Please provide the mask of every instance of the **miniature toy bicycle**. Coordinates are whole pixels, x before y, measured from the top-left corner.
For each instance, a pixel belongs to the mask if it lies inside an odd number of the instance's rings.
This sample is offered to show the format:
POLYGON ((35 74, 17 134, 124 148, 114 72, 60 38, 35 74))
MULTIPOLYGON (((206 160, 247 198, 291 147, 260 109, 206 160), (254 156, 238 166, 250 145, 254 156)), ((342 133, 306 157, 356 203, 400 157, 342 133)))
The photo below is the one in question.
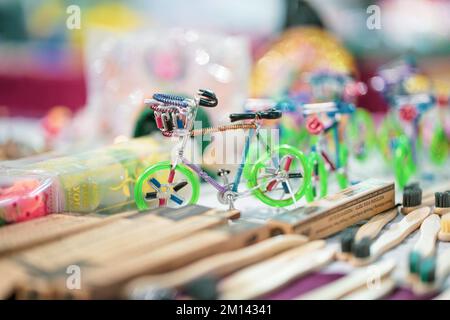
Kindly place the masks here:
MULTIPOLYGON (((448 94, 441 94, 436 97, 437 110, 437 114, 439 121, 435 125, 434 131, 430 143, 430 158, 434 164, 440 165, 444 165, 447 161, 450 153, 450 110, 450 100, 448 94)), ((433 117, 432 121, 434 122, 435 118, 433 117)))
POLYGON ((399 96, 392 97, 394 110, 398 113, 398 117, 403 123, 411 126, 411 133, 409 137, 399 124, 392 120, 387 119, 380 135, 380 141, 386 145, 384 154, 388 155, 386 158, 393 166, 396 180, 400 188, 404 188, 408 183, 412 176, 416 173, 418 161, 419 132, 420 132, 419 126, 421 119, 425 112, 432 108, 435 103, 434 97, 428 94, 417 94, 413 95, 399 96), (390 137, 392 132, 395 133, 390 137))
POLYGON ((193 125, 198 107, 215 107, 218 103, 216 96, 211 90, 199 90, 196 97, 192 98, 163 94, 155 94, 152 99, 146 100, 146 104, 153 110, 157 127, 162 131, 163 135, 168 137, 172 136, 181 138, 174 159, 156 164, 146 169, 136 181, 135 190, 135 201, 140 210, 159 207, 178 207, 198 202, 200 188, 199 177, 214 187, 218 192, 218 200, 233 210, 235 200, 243 196, 252 195, 264 203, 276 207, 283 207, 295 204, 305 193, 311 176, 306 157, 298 150, 288 145, 280 145, 273 148, 262 140, 260 135, 261 119, 277 119, 283 116, 281 112, 273 109, 257 112, 230 114, 231 122, 241 121, 242 122, 211 128, 205 128, 198 130, 193 130, 193 125), (189 138, 197 135, 239 129, 246 130, 245 144, 242 154, 242 159, 232 183, 228 178, 230 171, 225 169, 219 170, 218 175, 222 180, 223 184, 218 182, 196 164, 192 163, 184 157, 184 151, 189 138), (247 158, 253 135, 264 150, 263 155, 253 163, 249 163, 247 158), (246 166, 251 169, 247 181, 248 189, 244 191, 239 190, 242 174, 246 166))
POLYGON ((339 116, 353 113, 355 109, 352 104, 341 102, 325 102, 319 103, 303 104, 302 109, 303 113, 306 118, 306 127, 310 134, 315 137, 309 157, 309 164, 312 169, 312 181, 307 190, 306 197, 308 201, 314 200, 317 196, 322 197, 326 196, 328 191, 328 171, 336 173, 337 180, 340 188, 342 189, 347 187, 349 183, 346 170, 348 155, 348 148, 340 142, 339 135, 339 116), (334 159, 328 154, 323 146, 326 133, 333 132, 334 148, 334 159), (320 114, 326 114, 331 121, 327 124, 322 121, 319 117, 320 114))

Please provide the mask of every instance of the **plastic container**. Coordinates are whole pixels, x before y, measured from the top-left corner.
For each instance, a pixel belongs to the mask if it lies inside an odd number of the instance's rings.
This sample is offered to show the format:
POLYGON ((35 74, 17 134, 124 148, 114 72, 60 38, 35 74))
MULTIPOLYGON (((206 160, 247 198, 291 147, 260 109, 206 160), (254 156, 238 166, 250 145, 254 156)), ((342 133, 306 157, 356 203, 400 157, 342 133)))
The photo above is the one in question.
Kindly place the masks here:
POLYGON ((88 213, 95 212, 105 214, 110 214, 135 207, 133 195, 134 184, 141 171, 151 164, 170 158, 171 143, 159 143, 156 139, 149 137, 130 140, 126 142, 83 153, 35 162, 18 167, 0 168, 0 219, 7 223, 23 221, 53 213, 67 212, 82 213, 88 213))

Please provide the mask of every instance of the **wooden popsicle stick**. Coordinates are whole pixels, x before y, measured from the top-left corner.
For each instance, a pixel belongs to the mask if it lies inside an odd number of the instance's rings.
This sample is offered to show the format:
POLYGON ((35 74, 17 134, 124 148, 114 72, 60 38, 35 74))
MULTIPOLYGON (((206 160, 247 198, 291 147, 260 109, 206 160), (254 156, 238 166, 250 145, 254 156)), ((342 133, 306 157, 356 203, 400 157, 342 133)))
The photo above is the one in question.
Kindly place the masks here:
POLYGON ((112 263, 116 260, 124 259, 129 255, 135 256, 136 255, 147 252, 167 243, 169 243, 177 240, 199 231, 217 226, 226 223, 226 220, 213 217, 192 217, 177 223, 176 225, 164 229, 155 230, 151 233, 148 233, 136 236, 124 243, 123 242, 116 245, 114 249, 94 253, 88 257, 89 261, 94 264, 104 265, 108 263, 112 263))
POLYGON ((360 288, 386 276, 391 273, 395 266, 395 261, 391 260, 386 260, 366 267, 361 269, 357 269, 346 276, 333 282, 332 283, 318 288, 296 298, 296 299, 313 300, 332 300, 339 299, 359 288, 360 288))
POLYGON ((224 287, 220 287, 220 299, 254 299, 277 289, 293 280, 319 269, 331 262, 334 258, 336 252, 335 248, 324 248, 307 253, 292 260, 288 264, 279 267, 277 271, 266 275, 259 281, 253 281, 244 286, 223 291, 224 287))
MULTIPOLYGON (((105 226, 105 228, 99 228, 90 232, 85 233, 71 237, 66 242, 64 238, 60 243, 68 247, 61 250, 57 250, 58 244, 48 247, 47 253, 50 254, 52 248, 56 249, 53 256, 48 255, 46 260, 56 264, 62 259, 61 263, 67 263, 67 259, 63 260, 69 255, 68 259, 79 258, 76 253, 80 254, 88 252, 90 247, 112 246, 117 247, 117 242, 123 242, 123 238, 128 236, 127 232, 132 234, 136 233, 143 228, 156 228, 158 223, 162 229, 164 223, 166 225, 175 223, 174 219, 170 219, 160 216, 159 214, 167 212, 171 217, 175 218, 184 213, 179 210, 167 210, 161 208, 152 211, 151 213, 144 213, 133 211, 108 217, 100 221, 105 221, 110 220, 115 221, 112 226, 105 226), (113 242, 115 238, 116 243, 113 242), (115 229, 118 231, 113 231, 115 229)), ((205 212, 216 212, 205 207, 193 206, 194 214, 205 212)), ((102 251, 106 250, 104 247, 102 251)), ((41 246, 40 251, 43 249, 41 246)))
POLYGON ((79 260, 88 261, 93 264, 105 264, 115 259, 123 259, 127 255, 136 255, 140 252, 147 252, 151 249, 168 242, 177 240, 201 230, 214 227, 226 223, 228 219, 211 216, 193 216, 177 222, 157 216, 149 216, 133 220, 121 220, 110 226, 90 232, 81 233, 45 247, 41 247, 34 251, 24 253, 22 258, 49 271, 62 266, 68 266, 71 262, 79 260))
POLYGON ((283 251, 305 244, 308 240, 305 236, 297 235, 280 235, 245 248, 208 257, 193 263, 187 266, 168 273, 158 275, 142 277, 134 280, 127 285, 126 292, 135 292, 141 287, 144 291, 146 287, 155 285, 159 287, 169 288, 180 287, 191 281, 208 274, 218 277, 222 277, 232 272, 249 265, 268 258, 283 251))
MULTIPOLYGON (((152 214, 143 215, 141 212, 136 215, 138 219, 135 222, 134 227, 129 228, 107 238, 97 240, 90 245, 78 246, 80 248, 79 253, 82 257, 78 259, 88 260, 92 263, 98 263, 104 254, 107 258, 111 255, 120 256, 122 252, 133 246, 145 245, 143 240, 151 243, 151 239, 172 236, 173 240, 177 239, 203 229, 216 226, 227 222, 229 217, 235 215, 236 211, 227 213, 199 206, 193 206, 190 213, 190 206, 176 210, 169 210, 166 216, 162 215, 165 213, 164 208, 157 209, 160 215, 152 214), (122 240, 126 238, 126 243, 122 240)), ((58 255, 59 259, 62 256, 58 255)))
MULTIPOLYGON (((253 244, 269 237, 271 229, 266 225, 245 222, 241 222, 225 227, 220 227, 210 230, 201 231, 193 235, 165 245, 159 248, 137 256, 122 260, 108 266, 94 267, 87 266, 83 268, 83 291, 85 295, 96 299, 105 298, 117 297, 124 284, 131 279, 148 274, 164 273, 186 265, 192 262, 217 253, 235 250, 253 244)), ((54 285, 58 292, 59 296, 64 296, 67 291, 61 279, 55 278, 54 285)))
MULTIPOLYGON (((42 246, 24 252, 19 255, 21 259, 33 265, 37 266, 41 269, 50 272, 63 266, 67 266, 74 261, 82 260, 86 256, 92 255, 92 252, 100 252, 110 245, 107 240, 113 239, 122 233, 123 239, 128 239, 129 233, 136 229, 136 233, 142 228, 148 228, 149 233, 152 227, 144 225, 139 226, 134 222, 126 220, 120 220, 113 224, 110 224, 102 228, 88 231, 42 246)), ((156 225, 152 228, 163 227, 164 223, 156 225)))
POLYGON ((322 240, 316 240, 305 244, 298 248, 289 250, 272 258, 253 265, 235 273, 222 280, 219 285, 221 291, 231 291, 235 288, 239 288, 249 283, 263 279, 266 275, 277 271, 281 267, 289 263, 295 258, 316 250, 323 248, 325 246, 326 242, 322 240))
POLYGON ((370 245, 370 256, 367 258, 361 258, 351 257, 350 262, 357 266, 366 265, 375 260, 387 251, 398 245, 410 234, 418 228, 431 212, 430 207, 422 207, 415 210, 407 215, 399 222, 395 224, 370 245))
MULTIPOLYGON (((196 236, 181 240, 173 244, 161 248, 157 250, 152 251, 152 259, 147 255, 138 256, 133 259, 126 259, 116 264, 105 267, 96 267, 82 266, 81 290, 77 290, 77 296, 83 296, 87 298, 103 298, 105 295, 108 299, 120 294, 119 288, 115 287, 119 282, 127 280, 137 275, 141 275, 145 274, 147 270, 151 273, 153 271, 163 270, 173 263, 178 264, 183 263, 183 257, 188 257, 187 261, 191 261, 215 252, 211 249, 224 243, 227 239, 226 234, 203 232, 196 236), (93 293, 93 286, 100 288, 98 293, 93 293)), ((58 298, 63 298, 72 293, 66 286, 66 276, 58 276, 56 273, 53 277, 49 276, 47 280, 47 285, 52 288, 58 298)), ((37 291, 38 288, 33 287, 33 283, 24 283, 18 290, 22 296, 28 295, 30 291, 37 291)), ((46 288, 42 291, 43 296, 50 289, 46 288)), ((49 271, 48 275, 53 275, 49 271)))
POLYGON ((377 236, 384 226, 396 217, 398 213, 398 207, 379 214, 371 218, 367 223, 360 227, 355 235, 355 241, 359 241, 366 237, 373 239, 377 236))
POLYGON ((66 265, 71 261, 79 259, 84 254, 89 253, 92 247, 99 248, 105 245, 109 245, 114 239, 123 241, 129 234, 147 228, 163 228, 174 222, 155 215, 150 215, 144 218, 146 223, 136 219, 122 219, 101 227, 83 232, 40 247, 35 250, 30 250, 25 253, 30 259, 33 255, 36 259, 40 259, 44 264, 43 267, 47 264, 50 269, 54 266, 66 265))
MULTIPOLYGON (((147 239, 154 235, 162 236, 160 235, 170 236, 167 230, 179 225, 187 227, 186 223, 194 227, 189 230, 194 232, 205 227, 211 227, 219 225, 224 225, 228 220, 228 215, 222 215, 208 214, 217 210, 208 210, 205 214, 204 219, 199 219, 198 210, 192 215, 177 217, 173 215, 169 216, 178 219, 174 220, 153 214, 144 215, 140 213, 136 215, 136 219, 132 217, 120 220, 96 230, 90 230, 43 246, 28 250, 17 256, 19 260, 34 269, 38 269, 42 276, 49 277, 47 282, 51 282, 55 281, 58 288, 64 287, 64 283, 58 280, 58 274, 69 265, 83 263, 83 271, 86 267, 86 263, 91 264, 87 258, 108 250, 115 251, 113 250, 121 251, 120 247, 130 241, 139 242, 142 238, 147 239), (116 247, 110 247, 114 243, 116 247)), ((190 235, 187 228, 171 239, 190 235)), ((64 292, 61 296, 72 295, 72 292, 64 292)), ((33 290, 31 283, 29 287, 22 290, 33 290)), ((137 256, 132 255, 134 259, 137 256)))
POLYGON ((0 229, 0 255, 5 255, 36 246, 94 228, 100 227, 107 224, 134 214, 136 211, 131 211, 103 218, 99 218, 95 216, 79 216, 67 214, 53 214, 20 223, 5 226, 0 229))
POLYGON ((395 289, 396 285, 395 281, 389 276, 381 279, 380 283, 376 284, 370 287, 365 286, 347 295, 346 295, 341 299, 345 300, 374 300, 381 299, 385 297, 395 289))
POLYGON ((440 220, 439 216, 435 214, 432 214, 426 218, 422 223, 420 229, 420 235, 418 240, 414 246, 413 250, 420 253, 421 257, 428 257, 434 254, 436 246, 436 241, 438 233, 440 229, 440 220))

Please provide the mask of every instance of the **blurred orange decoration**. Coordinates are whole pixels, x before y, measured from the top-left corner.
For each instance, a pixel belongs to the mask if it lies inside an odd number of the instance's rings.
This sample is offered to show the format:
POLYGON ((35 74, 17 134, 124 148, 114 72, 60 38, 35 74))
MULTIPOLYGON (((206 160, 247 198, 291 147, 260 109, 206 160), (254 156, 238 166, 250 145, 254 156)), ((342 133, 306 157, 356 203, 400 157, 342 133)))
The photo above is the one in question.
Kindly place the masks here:
POLYGON ((72 115, 71 110, 66 107, 60 106, 56 106, 49 111, 47 115, 43 118, 41 122, 46 134, 47 139, 52 139, 58 136, 58 135, 64 127, 68 125, 71 119, 72 115))
POLYGON ((252 72, 250 88, 250 93, 252 97, 271 97, 280 95, 297 82, 293 77, 301 77, 302 74, 320 70, 339 72, 352 75, 356 74, 356 66, 353 58, 347 50, 342 46, 338 40, 329 33, 321 29, 313 27, 296 27, 288 30, 281 35, 272 45, 269 49, 256 63, 252 72))

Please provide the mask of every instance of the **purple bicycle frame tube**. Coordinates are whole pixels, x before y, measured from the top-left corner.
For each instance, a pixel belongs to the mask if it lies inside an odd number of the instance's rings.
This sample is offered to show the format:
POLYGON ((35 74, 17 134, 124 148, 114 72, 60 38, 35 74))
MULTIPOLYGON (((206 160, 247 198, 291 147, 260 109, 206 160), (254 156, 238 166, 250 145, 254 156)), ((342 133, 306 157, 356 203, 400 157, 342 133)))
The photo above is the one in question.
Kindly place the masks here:
POLYGON ((227 191, 226 187, 221 185, 198 166, 194 164, 189 162, 187 159, 183 158, 182 159, 183 164, 184 164, 190 168, 200 177, 219 191, 220 192, 224 193, 223 192, 227 191))

